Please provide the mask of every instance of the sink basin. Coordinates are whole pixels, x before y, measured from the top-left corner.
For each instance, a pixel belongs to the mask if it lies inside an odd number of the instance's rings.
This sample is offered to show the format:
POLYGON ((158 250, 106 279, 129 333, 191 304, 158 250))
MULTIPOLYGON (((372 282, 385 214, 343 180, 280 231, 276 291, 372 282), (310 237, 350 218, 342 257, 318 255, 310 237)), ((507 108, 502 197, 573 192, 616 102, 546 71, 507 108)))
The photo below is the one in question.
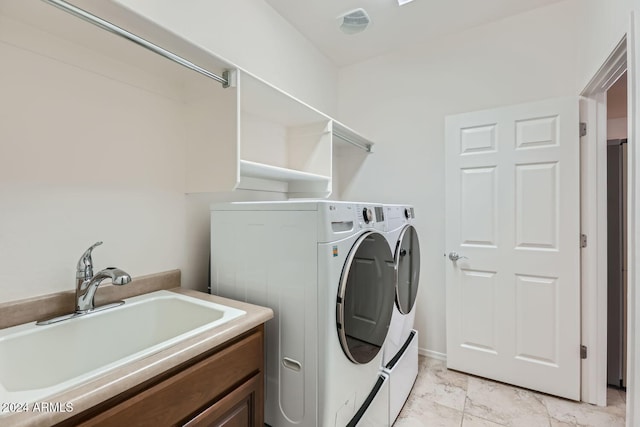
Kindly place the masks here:
POLYGON ((223 324, 244 314, 242 310, 167 291, 158 291, 124 300, 125 305, 50 325, 40 326, 30 323, 0 330, 0 402, 31 402, 51 395, 102 374, 121 365, 148 356, 194 335, 223 324))

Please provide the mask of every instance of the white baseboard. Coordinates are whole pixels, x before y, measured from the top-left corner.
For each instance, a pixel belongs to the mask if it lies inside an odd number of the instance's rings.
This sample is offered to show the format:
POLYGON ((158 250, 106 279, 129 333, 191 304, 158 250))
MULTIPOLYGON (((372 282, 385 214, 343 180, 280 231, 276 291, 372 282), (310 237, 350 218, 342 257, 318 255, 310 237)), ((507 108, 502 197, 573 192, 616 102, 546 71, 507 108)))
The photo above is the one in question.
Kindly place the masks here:
POLYGON ((421 348, 420 347, 418 351, 420 355, 428 357, 439 360, 446 361, 447 357, 445 353, 442 353, 431 350, 421 348))

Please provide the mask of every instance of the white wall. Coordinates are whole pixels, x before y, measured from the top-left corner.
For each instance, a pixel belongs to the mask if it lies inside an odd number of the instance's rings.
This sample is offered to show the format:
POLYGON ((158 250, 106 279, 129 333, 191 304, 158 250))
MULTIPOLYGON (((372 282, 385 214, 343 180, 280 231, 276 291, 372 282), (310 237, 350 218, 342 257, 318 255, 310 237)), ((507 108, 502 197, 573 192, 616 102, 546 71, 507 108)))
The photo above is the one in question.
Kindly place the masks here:
POLYGON ((578 95, 577 78, 578 24, 574 14, 582 1, 568 0, 427 44, 414 46, 342 69, 339 78, 339 114, 342 119, 376 141, 376 153, 369 157, 343 196, 349 198, 411 203, 416 206, 417 224, 421 244, 422 262, 416 326, 420 331, 420 348, 445 354, 445 301, 444 268, 445 262, 444 207, 446 195, 444 181, 444 119, 446 115, 558 96, 578 95))
POLYGON ((580 19, 581 29, 580 33, 581 45, 578 58, 579 62, 579 71, 577 76, 580 90, 584 89, 614 49, 622 39, 629 28, 630 14, 636 0, 617 0, 613 1, 601 0, 582 0, 574 18, 580 19))
POLYGON ((621 118, 607 119, 607 139, 626 139, 628 134, 628 122, 626 117, 621 118))
MULTIPOLYGON (((100 239, 105 243, 93 253, 96 268, 116 265, 137 276, 178 268, 183 270, 183 286, 205 290, 208 266, 209 202, 224 200, 277 198, 276 194, 251 193, 184 195, 185 163, 184 139, 189 135, 182 79, 172 79, 184 71, 155 72, 165 66, 179 68, 150 54, 151 68, 128 63, 130 51, 107 56, 86 45, 73 25, 61 29, 62 37, 44 31, 32 22, 55 10, 42 2, 3 0, 0 4, 0 94, 0 295, 0 302, 74 289, 75 263, 86 247, 100 239)), ((189 11, 211 24, 207 34, 227 50, 223 54, 264 78, 286 80, 288 92, 328 110, 335 107, 336 69, 296 31, 259 0, 218 3, 215 11, 189 11), (219 17, 220 8, 228 14, 219 17)), ((190 7, 208 7, 204 2, 190 2, 190 7)))
POLYGON ((114 0, 136 12, 164 26, 171 27, 175 32, 196 43, 206 47, 220 56, 330 115, 334 115, 336 108, 336 90, 337 70, 325 56, 266 3, 261 0, 239 0, 227 1, 193 0, 180 2, 177 8, 175 0, 114 0))

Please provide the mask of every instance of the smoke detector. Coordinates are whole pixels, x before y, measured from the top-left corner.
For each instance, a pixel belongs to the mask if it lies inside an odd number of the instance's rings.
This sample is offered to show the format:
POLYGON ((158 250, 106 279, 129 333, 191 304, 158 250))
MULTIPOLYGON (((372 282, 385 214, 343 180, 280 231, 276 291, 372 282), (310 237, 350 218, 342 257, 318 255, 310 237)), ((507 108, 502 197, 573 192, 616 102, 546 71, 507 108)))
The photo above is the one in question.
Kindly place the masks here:
POLYGON ((341 31, 347 34, 354 34, 359 33, 365 30, 371 21, 366 11, 362 8, 358 8, 339 16, 338 19, 340 23, 340 27, 341 31))

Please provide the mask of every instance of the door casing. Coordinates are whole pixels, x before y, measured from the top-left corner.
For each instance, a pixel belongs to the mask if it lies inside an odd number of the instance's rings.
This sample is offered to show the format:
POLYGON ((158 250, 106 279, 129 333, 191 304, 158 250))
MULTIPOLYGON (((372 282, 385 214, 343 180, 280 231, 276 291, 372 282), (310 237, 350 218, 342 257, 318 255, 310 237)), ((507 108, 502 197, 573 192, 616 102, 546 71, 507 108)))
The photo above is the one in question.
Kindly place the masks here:
MULTIPOLYGON (((581 94, 581 122, 587 123, 587 135, 581 138, 581 232, 587 236, 587 246, 581 250, 582 288, 582 344, 588 348, 588 357, 582 361, 582 401, 606 407, 607 397, 607 209, 607 129, 606 92, 628 68, 628 57, 627 40, 626 35, 581 94)), ((630 82, 632 73, 628 73, 630 82)), ((629 120, 630 127, 633 120, 629 120)))

